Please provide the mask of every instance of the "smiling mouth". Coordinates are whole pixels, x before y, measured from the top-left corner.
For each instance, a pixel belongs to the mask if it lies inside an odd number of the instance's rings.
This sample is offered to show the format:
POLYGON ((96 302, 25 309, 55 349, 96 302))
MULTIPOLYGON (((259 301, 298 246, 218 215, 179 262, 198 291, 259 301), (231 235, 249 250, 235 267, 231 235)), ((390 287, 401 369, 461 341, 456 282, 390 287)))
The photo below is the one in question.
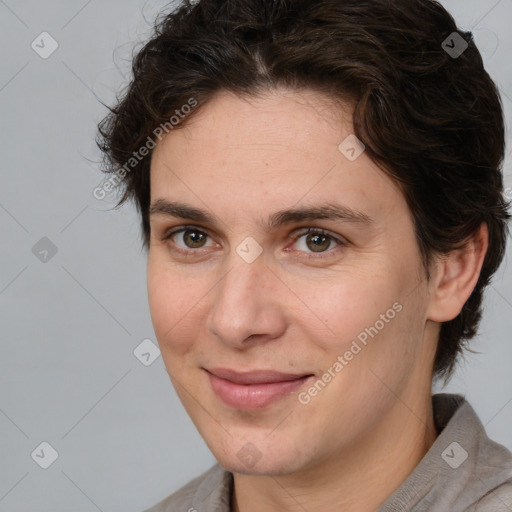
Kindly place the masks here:
POLYGON ((221 368, 206 369, 213 391, 224 403, 236 409, 254 410, 262 408, 288 395, 303 385, 312 378, 313 374, 291 374, 264 370, 260 370, 243 373, 221 368))

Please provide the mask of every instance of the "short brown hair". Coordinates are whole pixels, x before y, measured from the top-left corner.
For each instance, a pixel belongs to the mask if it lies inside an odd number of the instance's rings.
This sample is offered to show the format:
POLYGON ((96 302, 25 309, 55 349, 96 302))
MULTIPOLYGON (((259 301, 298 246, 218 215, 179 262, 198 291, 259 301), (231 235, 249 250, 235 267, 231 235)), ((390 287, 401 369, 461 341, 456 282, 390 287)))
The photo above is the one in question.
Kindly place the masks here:
POLYGON ((457 318, 442 324, 434 368, 435 374, 449 376, 465 343, 476 334, 481 317, 482 293, 504 257, 509 215, 504 197, 501 167, 504 154, 504 120, 499 92, 485 69, 470 32, 459 31, 451 15, 435 0, 202 0, 194 3, 187 1, 155 22, 154 34, 133 59, 133 78, 122 98, 99 125, 98 144, 104 155, 104 172, 117 173, 124 166, 120 204, 133 198, 141 215, 144 247, 149 245, 150 164, 151 152, 126 171, 126 163, 151 137, 153 133, 193 98, 197 106, 172 129, 182 127, 217 91, 226 90, 241 95, 253 95, 282 86, 293 89, 313 89, 353 105, 354 134, 365 144, 367 155, 399 184, 414 218, 415 230, 427 277, 433 256, 461 247, 484 221, 489 230, 489 246, 477 285, 457 318), (451 47, 465 41, 468 47, 459 55, 445 51, 444 40, 451 47))

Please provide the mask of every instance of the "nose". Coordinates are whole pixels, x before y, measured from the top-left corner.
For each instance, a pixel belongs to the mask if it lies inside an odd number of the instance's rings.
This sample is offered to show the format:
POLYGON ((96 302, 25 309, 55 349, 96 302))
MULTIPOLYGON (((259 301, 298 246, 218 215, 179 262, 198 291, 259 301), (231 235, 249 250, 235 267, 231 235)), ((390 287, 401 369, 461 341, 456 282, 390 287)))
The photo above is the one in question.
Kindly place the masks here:
POLYGON ((263 257, 259 258, 251 263, 246 262, 234 253, 230 268, 224 277, 212 291, 213 295, 213 305, 208 316, 207 326, 209 331, 224 344, 236 349, 242 350, 257 341, 262 342, 277 338, 286 331, 286 314, 279 300, 279 281, 270 269, 266 267, 263 257))

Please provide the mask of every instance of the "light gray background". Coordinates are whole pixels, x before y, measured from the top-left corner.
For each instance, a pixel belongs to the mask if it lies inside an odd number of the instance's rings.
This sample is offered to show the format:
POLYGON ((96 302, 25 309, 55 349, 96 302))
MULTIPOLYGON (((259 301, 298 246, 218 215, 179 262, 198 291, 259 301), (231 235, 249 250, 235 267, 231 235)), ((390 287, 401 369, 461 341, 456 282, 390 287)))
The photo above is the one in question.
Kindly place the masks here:
MULTIPOLYGON (((139 222, 132 205, 112 211, 113 199, 98 201, 91 192, 103 178, 98 169, 99 153, 95 146, 96 124, 107 113, 98 100, 113 104, 115 93, 129 78, 131 49, 149 34, 155 14, 168 5, 164 2, 122 1, 0 1, 0 35, 3 48, 0 84, 2 167, 2 185, 0 189, 0 218, 2 229, 0 289, 2 328, 0 368, 0 512, 35 512, 142 511, 215 463, 213 458, 178 401, 160 357, 146 367, 132 353, 144 339, 155 340, 147 304, 144 254, 140 248, 139 222), (43 60, 30 46, 43 30, 49 32, 59 46, 51 56, 43 60), (47 449, 39 459, 30 455, 45 440, 58 452, 58 459, 46 470, 34 462, 50 455, 47 449), (31 248, 45 236, 57 247, 57 253, 41 262, 31 248)), ((446 390, 466 394, 492 437, 512 450, 512 271, 505 260, 486 296, 485 320, 479 337, 471 346, 482 354, 468 356, 446 390)), ((442 3, 453 13, 461 28, 472 29, 491 75, 500 86, 508 122, 512 120, 512 31, 512 0, 447 0, 442 3)), ((512 194, 511 132, 505 169, 510 198, 512 194)))

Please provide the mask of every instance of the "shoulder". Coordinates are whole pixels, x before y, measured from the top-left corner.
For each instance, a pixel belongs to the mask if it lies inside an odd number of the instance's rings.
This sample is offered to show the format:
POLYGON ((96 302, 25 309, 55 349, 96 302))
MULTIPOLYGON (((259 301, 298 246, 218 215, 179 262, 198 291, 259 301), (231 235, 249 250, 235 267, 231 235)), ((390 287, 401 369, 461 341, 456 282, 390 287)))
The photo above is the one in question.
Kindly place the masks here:
POLYGON ((475 411, 462 396, 441 394, 433 397, 435 421, 438 432, 438 437, 418 465, 403 483, 378 510, 382 512, 412 511, 416 512, 439 511, 466 512, 512 512, 512 453, 504 446, 489 438, 475 411))
POLYGON ((438 439, 441 443, 435 443, 432 452, 438 452, 436 470, 441 477, 438 483, 440 497, 447 500, 451 496, 450 502, 461 506, 461 510, 475 512, 509 512, 512 508, 512 454, 508 448, 489 438, 482 423, 469 403, 463 399, 438 439))
POLYGON ((509 481, 500 485, 487 493, 474 504, 474 508, 470 509, 476 512, 510 512, 512 509, 512 476, 509 481))
POLYGON ((512 508, 512 453, 504 446, 486 438, 484 442, 478 444, 477 466, 478 470, 474 473, 471 484, 473 488, 480 489, 481 496, 474 502, 474 512, 485 512, 489 511, 498 512, 509 512, 512 508))
POLYGON ((229 503, 231 492, 232 478, 232 474, 225 470, 217 463, 211 468, 192 480, 169 496, 143 512, 194 512, 199 509, 204 510, 211 510, 217 512, 229 512, 229 503))

